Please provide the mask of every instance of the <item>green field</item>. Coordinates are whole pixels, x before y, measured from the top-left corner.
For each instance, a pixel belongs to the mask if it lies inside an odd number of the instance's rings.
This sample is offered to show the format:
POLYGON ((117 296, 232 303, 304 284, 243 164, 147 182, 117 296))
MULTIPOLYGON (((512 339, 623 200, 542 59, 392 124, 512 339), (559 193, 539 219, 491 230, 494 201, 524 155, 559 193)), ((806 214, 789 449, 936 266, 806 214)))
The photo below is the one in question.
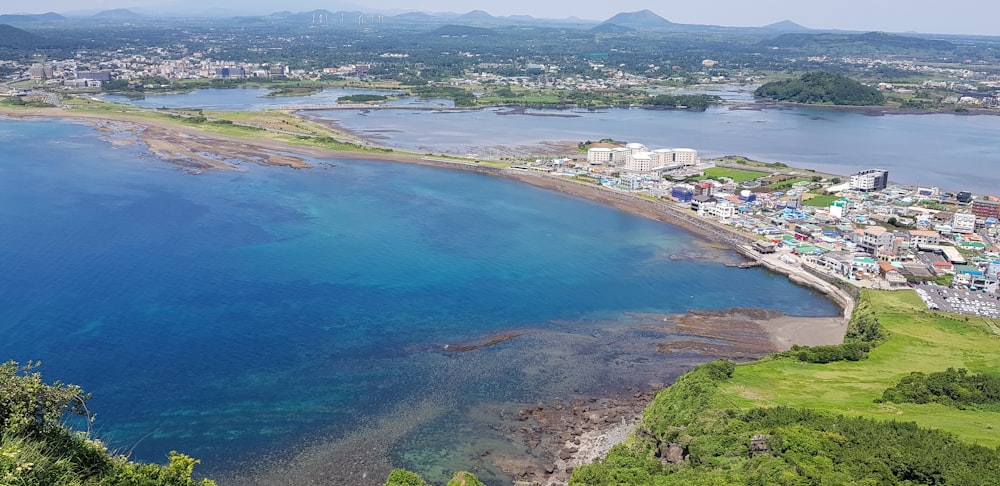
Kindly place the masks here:
POLYGON ((832 202, 841 198, 839 196, 827 195, 817 195, 803 201, 803 205, 807 206, 818 207, 829 207, 832 202))
POLYGON ((738 169, 734 169, 719 167, 715 167, 704 170, 705 178, 713 179, 726 178, 732 179, 734 182, 739 183, 769 175, 768 173, 762 172, 738 169))
POLYGON ((913 291, 892 292, 866 292, 866 297, 877 311, 880 323, 893 335, 889 341, 872 350, 866 361, 809 364, 788 358, 772 359, 738 366, 734 375, 721 389, 726 398, 741 407, 774 406, 807 407, 815 410, 887 420, 913 421, 922 426, 946 430, 966 441, 992 447, 1000 446, 1000 413, 952 408, 937 404, 878 404, 873 401, 911 371, 932 372, 943 371, 950 367, 967 369, 976 373, 1000 373, 1000 321, 929 311, 913 291))

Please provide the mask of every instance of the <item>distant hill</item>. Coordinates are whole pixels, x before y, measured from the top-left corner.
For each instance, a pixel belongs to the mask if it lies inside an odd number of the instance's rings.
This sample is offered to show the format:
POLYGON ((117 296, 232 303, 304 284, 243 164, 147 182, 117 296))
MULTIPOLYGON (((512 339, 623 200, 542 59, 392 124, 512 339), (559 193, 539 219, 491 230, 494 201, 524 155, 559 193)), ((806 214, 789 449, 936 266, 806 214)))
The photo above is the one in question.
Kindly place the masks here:
POLYGON ((463 25, 446 25, 430 32, 430 35, 439 36, 464 37, 487 36, 495 35, 497 33, 494 30, 487 28, 463 25))
POLYGON ((145 18, 143 16, 127 9, 113 9, 99 12, 93 16, 94 18, 119 20, 136 19, 145 18))
POLYGON ((610 24, 640 30, 655 30, 668 29, 676 25, 647 9, 635 12, 628 12, 618 13, 601 24, 610 24))
POLYGON ((488 23, 496 21, 498 19, 487 12, 480 10, 473 10, 456 18, 455 21, 461 23, 488 23))
POLYGON ((789 33, 783 34, 774 39, 760 43, 768 47, 817 50, 835 48, 843 48, 877 50, 920 50, 953 51, 956 46, 951 42, 879 32, 871 32, 860 34, 828 33, 789 33))
POLYGON ((435 21, 439 18, 424 12, 408 12, 391 17, 397 20, 408 22, 430 22, 435 21))
POLYGON ((764 29, 782 32, 808 32, 813 30, 787 19, 782 21, 766 25, 762 27, 764 29))
POLYGON ((37 48, 50 46, 52 43, 45 38, 6 24, 0 24, 0 49, 12 49, 16 50, 37 48))
POLYGON ((53 12, 50 12, 42 14, 8 14, 0 15, 0 23, 7 24, 41 22, 46 22, 66 20, 66 17, 53 12))
POLYGON ((588 30, 592 33, 620 34, 636 32, 636 29, 634 28, 612 23, 602 23, 588 30))
POLYGON ((862 84, 846 76, 837 73, 825 72, 812 72, 803 74, 800 78, 767 83, 758 88, 753 94, 757 97, 765 98, 769 100, 810 104, 826 104, 856 106, 879 106, 885 103, 884 95, 876 89, 862 84))

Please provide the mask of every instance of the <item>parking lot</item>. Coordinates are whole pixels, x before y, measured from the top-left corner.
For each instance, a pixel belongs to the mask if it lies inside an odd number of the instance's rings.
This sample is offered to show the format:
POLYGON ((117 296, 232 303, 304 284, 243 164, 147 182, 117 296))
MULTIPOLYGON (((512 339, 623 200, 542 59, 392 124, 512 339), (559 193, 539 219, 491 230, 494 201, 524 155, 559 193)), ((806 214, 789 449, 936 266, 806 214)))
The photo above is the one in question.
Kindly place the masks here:
POLYGON ((1000 319, 1000 298, 995 294, 989 294, 982 292, 953 289, 933 284, 918 285, 914 288, 929 309, 1000 319))

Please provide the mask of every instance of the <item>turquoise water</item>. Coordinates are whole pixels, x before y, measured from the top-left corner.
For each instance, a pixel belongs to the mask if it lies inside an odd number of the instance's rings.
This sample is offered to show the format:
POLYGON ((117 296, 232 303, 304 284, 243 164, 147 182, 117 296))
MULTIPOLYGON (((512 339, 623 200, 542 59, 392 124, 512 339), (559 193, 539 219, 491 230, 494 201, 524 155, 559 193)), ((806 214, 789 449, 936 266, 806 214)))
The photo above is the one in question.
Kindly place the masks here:
POLYGON ((139 146, 113 146, 88 127, 57 121, 1 121, 0 127, 0 359, 41 360, 45 377, 79 384, 92 393, 98 436, 137 459, 160 461, 174 448, 203 459, 202 472, 219 475, 252 460, 321 440, 334 444, 374 419, 413 403, 424 403, 431 412, 413 418, 412 428, 385 436, 393 463, 433 471, 469 466, 478 443, 456 445, 447 438, 457 423, 481 432, 483 440, 495 440, 470 417, 489 404, 528 403, 631 386, 660 386, 704 356, 656 354, 650 333, 630 326, 630 312, 676 313, 695 308, 767 307, 795 315, 835 315, 839 310, 829 302, 766 271, 729 269, 718 262, 738 259, 730 252, 707 249, 685 231, 592 203, 510 181, 475 174, 360 160, 316 161, 313 170, 250 166, 243 171, 192 175, 146 154, 139 146), (523 337, 475 353, 444 353, 444 344, 474 341, 508 329, 527 332, 523 337), (705 257, 697 260, 670 258, 693 248, 705 257))

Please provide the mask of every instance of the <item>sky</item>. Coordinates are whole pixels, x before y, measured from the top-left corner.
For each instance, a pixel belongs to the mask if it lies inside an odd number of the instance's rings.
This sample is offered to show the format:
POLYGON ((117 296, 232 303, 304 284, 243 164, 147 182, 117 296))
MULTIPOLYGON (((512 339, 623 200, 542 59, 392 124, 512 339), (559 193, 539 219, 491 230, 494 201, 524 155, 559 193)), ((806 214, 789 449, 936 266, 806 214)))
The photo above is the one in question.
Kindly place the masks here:
POLYGON ((87 0, 34 0, 29 3, 11 0, 1 0, 0 13, 40 13, 51 11, 62 13, 89 12, 115 8, 129 8, 139 12, 159 11, 172 13, 185 9, 204 12, 208 9, 221 9, 244 15, 269 13, 279 10, 304 11, 319 8, 331 10, 358 10, 374 13, 396 13, 405 11, 448 12, 464 13, 478 8, 496 16, 527 15, 543 18, 564 18, 573 16, 585 19, 604 20, 617 13, 648 9, 675 23, 733 26, 760 26, 788 19, 810 28, 873 31, 957 34, 1000 35, 1000 2, 993 0, 969 0, 953 4, 936 0, 839 0, 820 2, 801 0, 711 0, 666 2, 649 0, 617 0, 613 1, 577 0, 507 0, 500 2, 485 0, 422 0, 418 2, 399 0, 285 0, 281 2, 270 0, 87 0))

